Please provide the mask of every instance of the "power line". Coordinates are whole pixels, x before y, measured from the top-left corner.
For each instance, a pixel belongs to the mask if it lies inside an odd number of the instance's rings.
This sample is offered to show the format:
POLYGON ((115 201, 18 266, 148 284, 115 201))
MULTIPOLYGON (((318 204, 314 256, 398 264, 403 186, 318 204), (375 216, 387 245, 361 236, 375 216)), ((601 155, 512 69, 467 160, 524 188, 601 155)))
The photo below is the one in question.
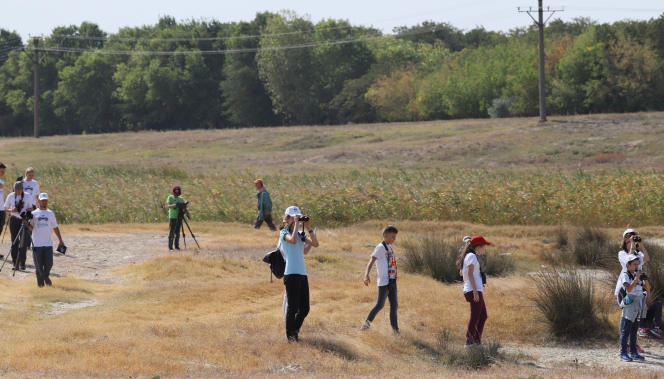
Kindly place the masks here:
POLYGON ((596 11, 622 12, 637 12, 641 13, 648 12, 664 12, 664 8, 656 9, 646 9, 624 8, 615 8, 593 7, 581 7, 569 6, 564 8, 568 10, 596 11))

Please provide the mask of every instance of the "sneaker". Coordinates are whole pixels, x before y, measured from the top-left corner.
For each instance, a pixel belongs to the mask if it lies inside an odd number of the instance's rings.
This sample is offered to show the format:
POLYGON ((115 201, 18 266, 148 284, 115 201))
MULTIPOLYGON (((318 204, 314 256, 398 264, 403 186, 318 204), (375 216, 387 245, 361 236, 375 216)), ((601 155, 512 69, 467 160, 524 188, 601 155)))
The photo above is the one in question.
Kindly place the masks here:
POLYGON ((361 330, 368 330, 370 327, 370 323, 368 320, 364 322, 360 329, 361 330))
POLYGON ((647 338, 648 336, 648 330, 645 328, 639 328, 638 331, 638 335, 639 337, 643 337, 647 338))
POLYGON ((23 262, 21 265, 20 263, 20 269, 21 271, 25 271, 26 270, 26 266, 23 262))
POLYGON ((644 353, 645 351, 638 345, 636 345, 637 354, 640 353, 644 353))
POLYGON ((175 250, 179 250, 177 251, 181 250, 179 246, 178 248, 176 245, 175 250))
POLYGON ((650 330, 650 333, 657 338, 660 339, 662 338, 662 331, 659 327, 655 327, 650 330))
POLYGON ((44 280, 45 284, 48 286, 52 286, 52 282, 49 277, 45 277, 44 280))
POLYGON ((639 354, 637 353, 633 353, 630 355, 632 360, 636 361, 640 361, 641 362, 645 361, 645 358, 639 354))
POLYGON ((4 255, 0 254, 0 259, 4 258, 4 255))
POLYGON ((400 335, 401 334, 399 329, 394 329, 393 327, 392 332, 393 330, 393 334, 398 335, 400 335))
POLYGON ((628 362, 632 362, 633 360, 627 353, 623 353, 620 355, 620 359, 623 361, 628 362))
POLYGON ((169 252, 173 252, 175 250, 173 248, 169 248, 168 250, 169 252))
POLYGON ((465 343, 464 346, 464 348, 472 348, 476 347, 476 344, 470 343, 465 343))

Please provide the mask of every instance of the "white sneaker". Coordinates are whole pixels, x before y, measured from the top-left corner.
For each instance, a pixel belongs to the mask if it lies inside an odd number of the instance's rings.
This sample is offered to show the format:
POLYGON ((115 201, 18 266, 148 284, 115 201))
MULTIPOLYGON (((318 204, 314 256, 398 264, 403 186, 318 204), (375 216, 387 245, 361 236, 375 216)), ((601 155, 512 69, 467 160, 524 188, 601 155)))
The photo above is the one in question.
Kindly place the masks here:
POLYGON ((370 327, 370 322, 368 320, 361 326, 360 330, 368 330, 370 327))

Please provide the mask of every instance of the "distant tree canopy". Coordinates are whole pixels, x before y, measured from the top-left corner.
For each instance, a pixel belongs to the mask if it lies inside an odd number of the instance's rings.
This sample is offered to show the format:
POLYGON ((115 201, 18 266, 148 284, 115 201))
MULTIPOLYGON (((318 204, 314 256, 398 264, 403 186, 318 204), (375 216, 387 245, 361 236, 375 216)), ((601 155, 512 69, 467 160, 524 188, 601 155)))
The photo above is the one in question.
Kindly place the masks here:
MULTIPOLYGON (((222 23, 212 20, 181 20, 163 16, 155 25, 121 29, 112 35, 91 23, 57 27, 39 46, 63 51, 50 51, 40 65, 40 115, 43 135, 117 132, 131 130, 158 130, 283 125, 361 123, 481 117, 526 116, 538 115, 538 80, 537 35, 535 28, 517 28, 507 33, 488 31, 482 27, 462 31, 450 24, 427 21, 415 26, 394 28, 394 35, 384 36, 378 30, 352 25, 346 20, 328 19, 315 23, 288 10, 280 13, 258 13, 252 22, 222 23)), ((664 110, 664 14, 657 19, 600 24, 583 17, 570 22, 552 20, 545 32, 548 112, 562 114, 664 110)), ((33 40, 23 42, 18 34, 0 28, 0 136, 31 135, 33 114, 33 62, 20 48, 32 49, 33 40)))

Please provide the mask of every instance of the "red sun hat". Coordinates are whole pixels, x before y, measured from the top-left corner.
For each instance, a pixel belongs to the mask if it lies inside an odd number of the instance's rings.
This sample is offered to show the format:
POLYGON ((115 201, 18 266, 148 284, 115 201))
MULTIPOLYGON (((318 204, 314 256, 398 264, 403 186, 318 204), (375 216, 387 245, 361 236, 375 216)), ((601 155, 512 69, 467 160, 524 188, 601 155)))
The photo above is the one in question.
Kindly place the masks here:
POLYGON ((485 240, 481 235, 476 235, 478 236, 473 236, 471 239, 471 244, 474 248, 475 247, 483 245, 491 245, 491 243, 490 242, 485 240))
POLYGON ((254 182, 254 184, 259 184, 263 185, 263 183, 262 179, 256 179, 254 182))

